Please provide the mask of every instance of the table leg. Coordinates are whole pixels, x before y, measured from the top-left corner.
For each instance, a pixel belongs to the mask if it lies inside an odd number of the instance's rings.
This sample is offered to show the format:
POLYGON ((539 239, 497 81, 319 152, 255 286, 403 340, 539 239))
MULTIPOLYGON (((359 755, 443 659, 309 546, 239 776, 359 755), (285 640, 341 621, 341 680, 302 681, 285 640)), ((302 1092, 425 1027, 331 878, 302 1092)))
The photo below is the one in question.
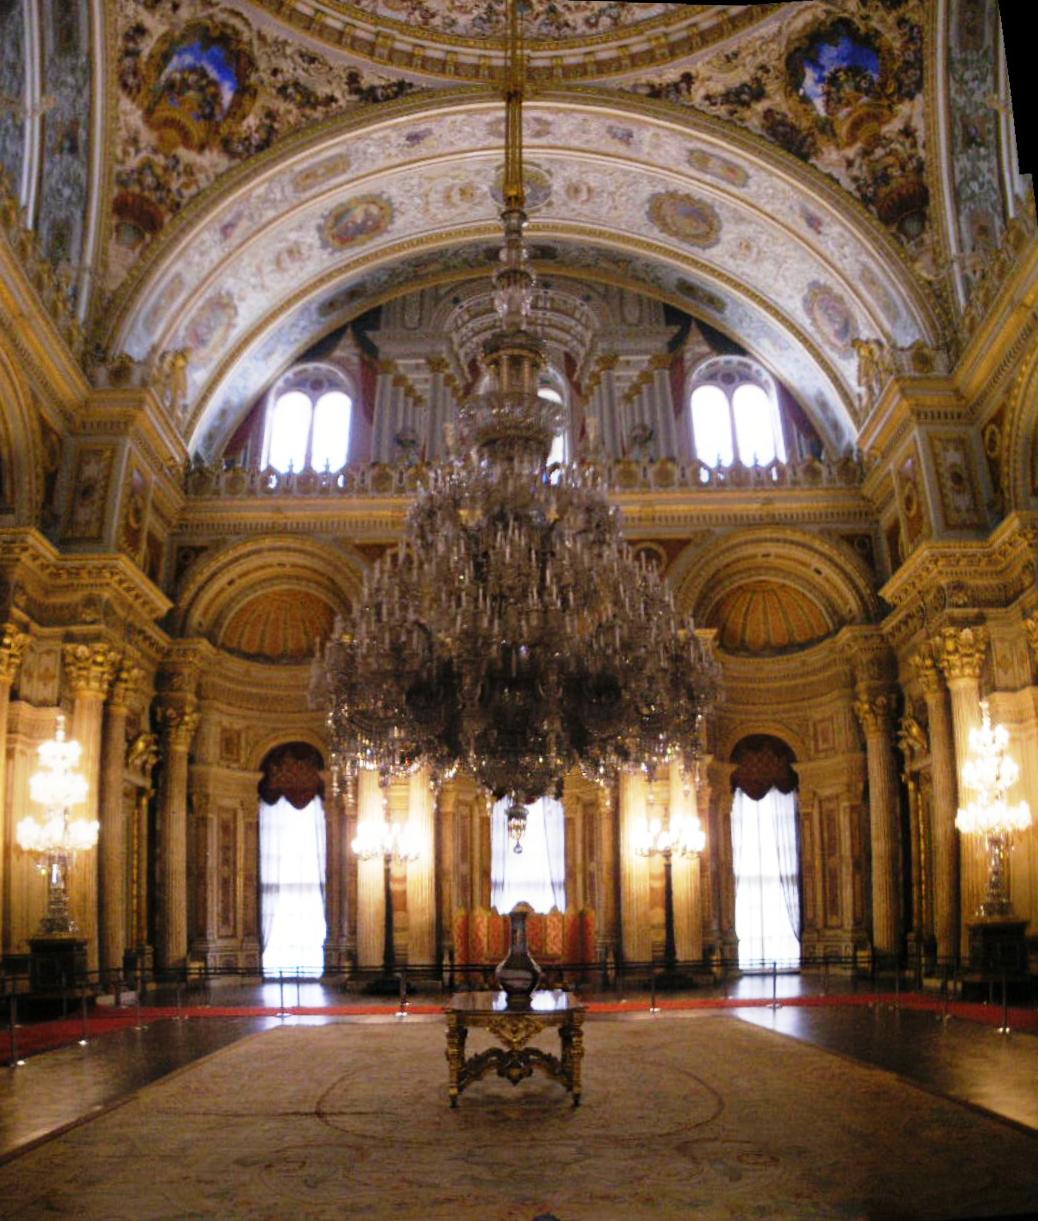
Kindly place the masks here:
POLYGON ((460 1014, 448 1011, 446 1037, 447 1041, 446 1056, 448 1064, 449 1090, 450 1106, 456 1109, 461 1088, 461 1076, 464 1059, 464 1052, 466 1031, 460 1014))
POLYGON ((582 1084, 583 1034, 582 1030, 583 1014, 577 1013, 559 1030, 563 1037, 563 1063, 566 1069, 568 1080, 568 1086, 572 1093, 574 1107, 580 1104, 582 1084))

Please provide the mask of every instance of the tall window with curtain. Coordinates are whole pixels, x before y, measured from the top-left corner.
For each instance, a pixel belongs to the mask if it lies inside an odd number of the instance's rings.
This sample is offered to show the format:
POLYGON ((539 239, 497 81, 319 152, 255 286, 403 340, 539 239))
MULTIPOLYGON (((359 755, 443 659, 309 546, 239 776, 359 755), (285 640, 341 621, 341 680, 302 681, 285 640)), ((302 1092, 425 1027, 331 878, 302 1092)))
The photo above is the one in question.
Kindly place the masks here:
POLYGON ((565 824, 563 804, 555 798, 543 797, 527 805, 528 815, 520 853, 515 852, 508 835, 506 815, 508 800, 503 798, 494 805, 491 815, 491 904, 498 912, 507 913, 519 902, 526 902, 536 911, 565 910, 565 824))
POLYGON ((691 381, 689 407, 693 449, 697 458, 707 466, 726 467, 737 461, 746 466, 765 466, 776 460, 783 462, 787 459, 787 446, 774 383, 769 374, 754 362, 742 357, 725 356, 708 360, 697 369, 691 381))
POLYGON ((350 428, 353 402, 348 381, 338 369, 323 365, 301 365, 290 370, 272 389, 267 410, 261 466, 283 473, 308 469, 319 471, 337 471, 346 465, 349 455, 350 428))
POLYGON ((326 864, 321 755, 306 743, 291 743, 272 752, 264 762, 259 811, 261 949, 263 974, 319 976, 323 972, 326 929, 324 884, 326 864))
POLYGON ((735 919, 741 970, 800 964, 801 926, 800 885, 796 792, 797 782, 793 754, 785 744, 770 735, 754 735, 741 741, 734 752, 733 793, 731 822, 735 891, 735 919))

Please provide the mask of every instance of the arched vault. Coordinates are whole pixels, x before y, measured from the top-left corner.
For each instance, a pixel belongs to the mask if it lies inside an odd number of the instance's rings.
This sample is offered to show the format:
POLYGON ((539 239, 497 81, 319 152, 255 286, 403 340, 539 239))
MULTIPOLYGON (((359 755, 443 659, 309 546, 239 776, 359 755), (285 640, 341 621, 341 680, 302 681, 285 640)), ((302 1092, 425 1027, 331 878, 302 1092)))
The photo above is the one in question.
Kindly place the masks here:
MULTIPOLYGON (((792 387, 831 444, 849 444, 857 429, 856 337, 878 337, 890 345, 940 342, 938 323, 926 294, 890 235, 830 179, 753 134, 672 104, 575 90, 540 94, 525 110, 529 237, 534 256, 561 271, 627 283, 675 303, 732 333, 792 387)), ((186 437, 192 451, 210 452, 259 389, 316 334, 421 283, 487 273, 499 232, 496 180, 502 162, 500 98, 466 91, 418 95, 318 127, 250 162, 249 176, 228 175, 189 205, 126 282, 113 304, 109 346, 140 358, 171 348, 191 349, 186 437)))

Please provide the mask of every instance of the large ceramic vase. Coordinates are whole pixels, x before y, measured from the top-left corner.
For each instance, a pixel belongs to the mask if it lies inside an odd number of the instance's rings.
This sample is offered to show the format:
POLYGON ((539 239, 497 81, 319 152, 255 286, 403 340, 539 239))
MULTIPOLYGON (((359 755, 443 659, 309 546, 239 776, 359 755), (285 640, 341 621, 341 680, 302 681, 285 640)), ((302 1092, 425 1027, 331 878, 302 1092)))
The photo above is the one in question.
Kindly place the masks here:
POLYGON ((527 937, 527 917, 533 910, 528 904, 522 903, 516 906, 509 915, 510 927, 510 941, 508 954, 495 970, 495 976, 500 988, 507 994, 509 1008, 529 1007, 531 996, 541 977, 541 971, 529 952, 527 937))

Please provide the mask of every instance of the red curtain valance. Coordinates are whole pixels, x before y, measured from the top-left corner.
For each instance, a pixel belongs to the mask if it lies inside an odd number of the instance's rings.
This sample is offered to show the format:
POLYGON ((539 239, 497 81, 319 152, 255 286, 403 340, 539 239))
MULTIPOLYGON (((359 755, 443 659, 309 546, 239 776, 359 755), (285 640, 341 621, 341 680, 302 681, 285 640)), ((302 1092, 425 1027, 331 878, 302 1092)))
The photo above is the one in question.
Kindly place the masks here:
POLYGON ((324 785, 321 775, 323 760, 319 752, 307 743, 293 742, 274 749, 267 756, 263 764, 263 776, 259 785, 260 799, 271 806, 283 797, 295 808, 303 809, 317 796, 324 796, 324 785))
POLYGON ((759 734, 746 737, 739 742, 732 754, 732 762, 736 765, 731 778, 732 789, 740 789, 753 800, 760 801, 773 787, 784 793, 790 793, 798 786, 798 778, 793 766, 795 755, 785 743, 771 735, 759 734))

